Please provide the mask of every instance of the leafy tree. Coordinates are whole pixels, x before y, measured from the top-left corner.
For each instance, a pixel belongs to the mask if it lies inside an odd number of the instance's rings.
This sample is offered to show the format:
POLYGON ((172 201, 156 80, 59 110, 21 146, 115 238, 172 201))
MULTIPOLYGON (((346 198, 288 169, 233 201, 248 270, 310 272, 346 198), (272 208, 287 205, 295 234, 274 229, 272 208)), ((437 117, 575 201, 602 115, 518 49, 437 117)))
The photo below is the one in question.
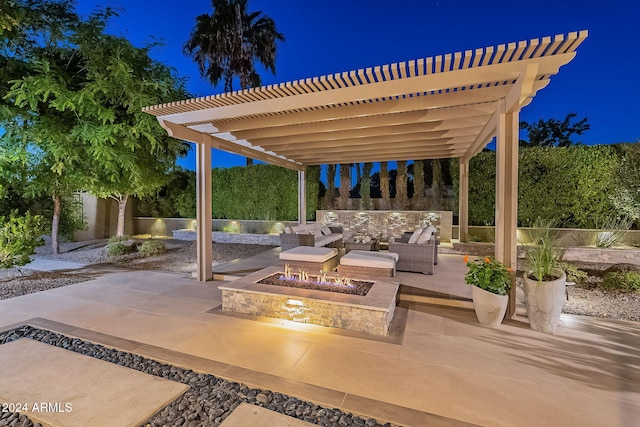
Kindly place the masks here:
POLYGON ((530 124, 525 121, 520 122, 520 128, 527 131, 528 140, 520 140, 520 147, 547 146, 551 146, 566 147, 581 143, 570 140, 573 135, 581 135, 586 131, 590 129, 590 124, 587 123, 588 118, 584 118, 576 122, 572 120, 578 115, 575 113, 570 113, 561 121, 553 118, 546 120, 540 119, 538 122, 530 124))
POLYGON ((74 165, 79 157, 71 151, 75 144, 70 130, 76 118, 72 113, 58 110, 50 105, 50 89, 60 85, 79 86, 84 78, 82 64, 69 51, 66 36, 77 28, 80 19, 73 13, 71 1, 36 0, 22 0, 10 3, 17 24, 9 35, 0 41, 0 89, 4 95, 0 105, 0 126, 6 130, 0 138, 0 145, 5 153, 10 153, 13 163, 24 168, 27 177, 25 189, 30 197, 46 194, 52 198, 53 210, 51 227, 53 250, 58 253, 58 230, 61 211, 62 198, 70 192, 78 189, 79 180, 74 165), (28 79, 36 75, 46 75, 48 80, 42 83, 44 90, 40 98, 29 98, 15 92, 19 79, 28 79))
MULTIPOLYGON (((226 91, 233 91, 233 77, 239 77, 241 90, 261 86, 261 79, 255 68, 255 61, 259 62, 268 70, 275 74, 275 69, 277 41, 284 41, 284 36, 276 30, 275 21, 260 11, 249 13, 247 9, 247 0, 212 0, 213 11, 211 15, 203 14, 196 17, 196 24, 192 31, 189 39, 184 46, 184 52, 197 63, 201 75, 206 78, 215 86, 222 80, 226 91)), ((248 158, 247 165, 252 164, 252 160, 248 158)))
MULTIPOLYGON (((151 59, 149 53, 153 45, 142 48, 135 47, 124 38, 105 34, 104 29, 112 13, 108 10, 103 14, 94 15, 68 35, 64 45, 53 49, 53 54, 39 59, 35 72, 15 81, 8 95, 14 99, 14 103, 37 117, 36 131, 44 134, 38 141, 52 171, 67 178, 66 183, 72 183, 85 189, 100 197, 110 197, 119 202, 117 236, 124 235, 124 213, 129 196, 150 194, 166 181, 165 173, 175 164, 176 155, 187 153, 183 143, 168 137, 153 117, 141 111, 144 106, 186 98, 186 93, 181 80, 174 77, 170 68, 151 59)), ((59 194, 54 192, 54 214, 59 211, 59 194)))

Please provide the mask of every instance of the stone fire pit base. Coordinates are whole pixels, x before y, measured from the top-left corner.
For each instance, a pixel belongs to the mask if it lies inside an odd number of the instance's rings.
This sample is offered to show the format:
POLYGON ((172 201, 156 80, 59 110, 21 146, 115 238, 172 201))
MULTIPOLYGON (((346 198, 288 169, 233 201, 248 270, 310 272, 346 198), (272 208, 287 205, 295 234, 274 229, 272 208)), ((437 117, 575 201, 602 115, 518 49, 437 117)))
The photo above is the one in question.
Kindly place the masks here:
POLYGON ((258 316, 263 316, 324 326, 347 329, 366 333, 386 336, 394 314, 399 283, 386 278, 377 277, 371 280, 374 284, 366 296, 350 295, 323 291, 282 287, 255 283, 270 275, 282 271, 280 267, 269 267, 218 287, 222 292, 222 310, 258 316))

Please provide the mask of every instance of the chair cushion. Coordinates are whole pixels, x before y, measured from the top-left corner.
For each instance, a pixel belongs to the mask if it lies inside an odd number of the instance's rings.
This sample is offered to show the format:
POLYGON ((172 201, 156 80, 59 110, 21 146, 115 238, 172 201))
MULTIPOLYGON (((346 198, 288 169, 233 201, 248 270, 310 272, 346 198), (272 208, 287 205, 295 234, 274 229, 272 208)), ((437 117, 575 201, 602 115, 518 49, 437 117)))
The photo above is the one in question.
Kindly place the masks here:
POLYGON ((417 242, 421 235, 424 229, 422 228, 417 228, 411 236, 408 242, 409 243, 417 243, 417 242))
POLYGON ((372 251, 360 250, 353 250, 348 253, 355 253, 361 255, 373 257, 389 258, 397 262, 399 258, 399 256, 397 253, 387 252, 372 251))
POLYGON ((391 269, 395 268, 396 261, 390 257, 382 255, 379 253, 367 251, 352 251, 340 258, 340 264, 345 265, 376 268, 391 269))
POLYGON ((333 248, 317 247, 303 246, 300 246, 281 252, 279 256, 279 260, 291 261, 295 261, 318 262, 322 263, 330 259, 338 254, 337 249, 333 248))

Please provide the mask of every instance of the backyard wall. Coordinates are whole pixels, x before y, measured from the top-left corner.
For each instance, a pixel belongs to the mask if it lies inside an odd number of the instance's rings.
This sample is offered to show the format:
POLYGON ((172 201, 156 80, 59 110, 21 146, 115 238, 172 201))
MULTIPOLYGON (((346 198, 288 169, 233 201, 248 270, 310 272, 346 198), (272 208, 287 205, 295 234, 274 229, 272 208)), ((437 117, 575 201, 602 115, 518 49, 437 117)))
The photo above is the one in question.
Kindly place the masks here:
POLYGON ((367 234, 373 237, 377 237, 382 241, 388 241, 392 238, 398 238, 406 231, 412 231, 426 222, 430 222, 438 229, 440 240, 444 242, 451 242, 453 213, 449 211, 406 211, 370 210, 366 211, 348 210, 318 210, 316 214, 316 222, 331 225, 337 225, 343 227, 344 238, 348 239, 357 234, 367 234))
MULTIPOLYGON (((118 206, 114 200, 98 198, 86 192, 81 192, 82 212, 87 228, 86 230, 78 230, 74 232, 74 240, 79 241, 106 238, 116 235, 117 226, 118 206)), ((135 200, 130 198, 125 211, 125 234, 133 234, 134 230, 134 226, 133 215, 135 200)))

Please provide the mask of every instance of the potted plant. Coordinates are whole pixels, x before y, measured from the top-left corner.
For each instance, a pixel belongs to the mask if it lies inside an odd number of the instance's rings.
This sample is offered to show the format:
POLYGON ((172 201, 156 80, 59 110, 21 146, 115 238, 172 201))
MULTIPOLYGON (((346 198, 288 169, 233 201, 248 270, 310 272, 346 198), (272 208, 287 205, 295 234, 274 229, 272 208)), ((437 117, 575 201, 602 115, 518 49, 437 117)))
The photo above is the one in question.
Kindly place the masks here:
POLYGON ((554 333, 557 327, 564 302, 566 293, 566 275, 560 264, 562 257, 562 249, 558 246, 556 235, 552 232, 550 223, 544 223, 537 221, 532 232, 533 244, 525 246, 525 260, 526 268, 523 278, 527 312, 531 328, 537 331, 548 333, 554 333))
POLYGON ((511 269, 507 268, 503 263, 490 256, 470 261, 468 256, 464 256, 464 261, 469 269, 465 276, 465 283, 472 285, 472 292, 474 308, 477 317, 480 323, 488 326, 495 327, 501 323, 505 315, 508 301, 508 295, 511 285, 511 269))

